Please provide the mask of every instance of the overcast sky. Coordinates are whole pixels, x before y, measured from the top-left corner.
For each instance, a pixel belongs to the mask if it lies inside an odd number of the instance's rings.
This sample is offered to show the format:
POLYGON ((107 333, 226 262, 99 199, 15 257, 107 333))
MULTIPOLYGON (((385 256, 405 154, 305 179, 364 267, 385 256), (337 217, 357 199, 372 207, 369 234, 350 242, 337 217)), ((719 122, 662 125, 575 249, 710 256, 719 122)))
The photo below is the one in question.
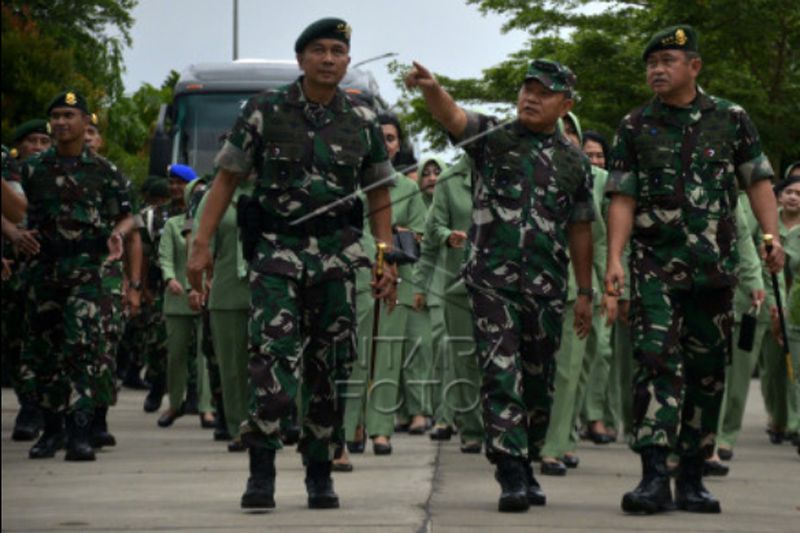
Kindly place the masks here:
MULTIPOLYGON (((353 28, 351 51, 353 63, 388 52, 398 52, 397 60, 406 63, 416 59, 435 71, 454 77, 476 77, 484 69, 505 59, 508 54, 521 48, 527 40, 526 33, 516 31, 503 35, 500 30, 505 19, 497 16, 482 16, 475 6, 467 5, 465 0, 343 0, 339 2, 316 0, 239 0, 239 58, 292 59, 294 42, 301 31, 312 21, 328 16, 338 16, 348 21, 353 28)), ((211 61, 230 61, 232 57, 232 0, 141 0, 133 12, 132 46, 125 51, 125 86, 127 92, 134 92, 144 81, 159 86, 171 69, 182 71, 190 64, 211 61)), ((399 95, 386 68, 388 60, 380 60, 367 65, 378 81, 383 96, 392 105, 399 95)))

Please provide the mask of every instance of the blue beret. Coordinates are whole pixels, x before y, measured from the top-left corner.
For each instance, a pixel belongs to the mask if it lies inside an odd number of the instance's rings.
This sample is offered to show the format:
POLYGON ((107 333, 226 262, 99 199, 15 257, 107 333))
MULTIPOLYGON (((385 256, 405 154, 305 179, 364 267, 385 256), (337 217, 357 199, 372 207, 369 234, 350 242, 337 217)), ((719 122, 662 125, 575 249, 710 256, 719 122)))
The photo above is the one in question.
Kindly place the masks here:
POLYGON ((182 164, 173 164, 168 167, 168 171, 169 177, 174 177, 179 178, 188 183, 196 179, 198 177, 194 171, 190 166, 182 164))

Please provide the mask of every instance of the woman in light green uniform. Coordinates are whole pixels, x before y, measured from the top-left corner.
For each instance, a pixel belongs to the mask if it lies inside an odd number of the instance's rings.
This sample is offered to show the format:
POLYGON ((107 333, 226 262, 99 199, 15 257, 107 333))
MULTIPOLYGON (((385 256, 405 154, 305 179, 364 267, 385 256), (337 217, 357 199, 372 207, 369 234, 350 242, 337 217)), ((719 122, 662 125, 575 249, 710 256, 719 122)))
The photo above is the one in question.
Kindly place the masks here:
MULTIPOLYGON (((412 267, 413 277, 403 281, 409 283, 414 294, 412 307, 408 311, 405 338, 406 339, 401 377, 400 393, 403 399, 404 410, 410 417, 409 433, 413 435, 424 434, 428 427, 428 421, 433 414, 433 398, 437 391, 434 387, 433 365, 434 361, 433 316, 430 311, 431 304, 440 307, 440 300, 435 296, 429 301, 416 276, 419 261, 412 267)), ((443 161, 437 157, 429 156, 420 159, 417 170, 421 198, 427 215, 431 207, 437 178, 446 167, 443 161)), ((437 332, 440 338, 444 328, 444 323, 439 323, 437 332)))
MULTIPOLYGON (((222 394, 227 430, 232 438, 229 448, 233 452, 242 449, 240 437, 240 425, 247 420, 249 396, 247 363, 248 359, 248 313, 250 302, 250 291, 248 279, 248 266, 242 255, 241 242, 238 237, 236 206, 240 196, 252 194, 253 184, 250 180, 241 183, 235 191, 233 199, 220 222, 211 244, 214 258, 213 277, 207 305, 210 313, 210 323, 214 348, 218 360, 222 390, 222 394)), ((193 233, 197 230, 207 199, 207 194, 200 203, 194 222, 193 233)))
MULTIPOLYGON (((188 293, 190 289, 186 276, 187 251, 185 237, 181 234, 185 223, 186 213, 182 213, 167 220, 159 245, 159 258, 165 286, 163 311, 167 330, 167 384, 170 406, 159 418, 158 425, 162 427, 169 427, 182 413, 182 406, 187 388, 189 356, 194 347, 198 382, 199 409, 201 418, 213 412, 210 401, 210 390, 207 373, 200 348, 198 314, 189 307, 188 293)), ((191 194, 192 186, 187 186, 184 192, 184 198, 191 194)))
MULTIPOLYGON (((373 442, 373 451, 380 455, 388 455, 392 451, 390 439, 394 431, 394 417, 400 406, 398 401, 407 323, 408 314, 413 305, 412 264, 402 264, 398 268, 397 304, 391 313, 382 303, 375 358, 374 380, 368 392, 366 422, 366 429, 373 442)), ((421 235, 424 230, 425 208, 415 181, 396 171, 394 185, 390 190, 393 230, 405 230, 421 235)), ((399 124, 393 115, 381 114, 379 118, 384 134, 387 151, 391 160, 399 149, 400 131, 399 124)))
POLYGON ((432 207, 428 214, 420 261, 415 273, 417 285, 429 299, 439 295, 442 301, 446 329, 440 350, 441 368, 441 395, 440 406, 436 413, 436 423, 431 433, 432 440, 450 440, 454 426, 460 430, 462 452, 479 453, 484 437, 480 406, 480 374, 474 346, 473 318, 465 286, 459 276, 465 259, 465 245, 468 231, 472 223, 471 164, 465 155, 440 175, 434 194, 432 207))

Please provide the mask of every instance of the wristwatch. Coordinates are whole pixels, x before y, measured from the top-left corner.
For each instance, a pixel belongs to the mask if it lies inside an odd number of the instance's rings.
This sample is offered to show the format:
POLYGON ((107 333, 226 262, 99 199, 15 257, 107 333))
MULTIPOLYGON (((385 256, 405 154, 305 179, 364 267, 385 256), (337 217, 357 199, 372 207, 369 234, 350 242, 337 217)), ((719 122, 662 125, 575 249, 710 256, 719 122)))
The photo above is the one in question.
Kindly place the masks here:
POLYGON ((579 287, 576 293, 580 296, 586 296, 590 298, 594 298, 594 291, 592 287, 587 288, 583 287, 579 287))
POLYGON ((142 289, 142 285, 141 281, 130 281, 129 283, 129 287, 133 290, 137 291, 141 291, 142 289))

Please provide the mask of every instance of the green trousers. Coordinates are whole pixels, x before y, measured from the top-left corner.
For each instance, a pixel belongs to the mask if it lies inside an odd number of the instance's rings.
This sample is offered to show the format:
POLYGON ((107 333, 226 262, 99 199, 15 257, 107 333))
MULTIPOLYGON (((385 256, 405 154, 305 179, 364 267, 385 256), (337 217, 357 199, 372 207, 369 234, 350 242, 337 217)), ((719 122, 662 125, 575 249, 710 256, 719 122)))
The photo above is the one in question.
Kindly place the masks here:
POLYGON ((210 323, 215 352, 217 357, 222 387, 222 396, 227 428, 233 439, 239 436, 241 423, 247 420, 249 403, 248 374, 247 364, 249 359, 247 338, 248 326, 248 309, 240 310, 211 310, 210 315, 210 323))
POLYGON ((600 420, 605 421, 615 421, 619 416, 615 405, 609 399, 609 389, 611 385, 611 372, 613 353, 611 340, 613 328, 606 326, 606 318, 600 315, 600 308, 595 306, 593 318, 593 325, 587 346, 587 352, 591 352, 593 361, 589 372, 582 415, 587 422, 600 420))
POLYGON ((433 383, 430 388, 431 398, 431 411, 437 423, 440 418, 440 412, 442 408, 442 393, 444 381, 444 356, 442 343, 447 331, 445 319, 444 305, 433 305, 428 308, 429 312, 431 333, 432 355, 430 378, 433 383))
POLYGON ((193 315, 165 315, 167 335, 167 386, 171 409, 180 409, 185 396, 189 370, 190 356, 195 359, 198 378, 198 406, 200 413, 213 411, 211 404, 210 391, 206 366, 202 358, 202 352, 199 347, 200 343, 193 340, 200 335, 198 319, 193 315))
POLYGON ((432 387, 433 383, 432 377, 433 349, 430 316, 428 308, 424 308, 418 311, 412 308, 408 308, 404 349, 404 354, 400 379, 400 393, 404 401, 405 410, 409 416, 431 416, 433 412, 431 407, 433 391, 432 387))
POLYGON ((354 441, 357 427, 364 423, 371 356, 373 319, 374 315, 374 300, 369 290, 363 290, 356 294, 357 335, 356 342, 356 349, 357 355, 353 365, 345 395, 344 433, 346 441, 354 441))
MULTIPOLYGON (((632 379, 635 363, 633 356, 630 327, 622 321, 617 321, 613 327, 613 345, 612 378, 617 380, 616 387, 609 388, 612 393, 616 391, 618 397, 616 401, 619 406, 620 420, 625 437, 631 436, 631 430, 633 423, 633 398, 632 379)), ((619 429, 619 425, 614 426, 619 429)))
POLYGON ((368 392, 367 403, 366 426, 369 437, 382 436, 391 436, 394 432, 394 419, 395 415, 402 405, 399 391, 403 360, 406 326, 410 307, 403 305, 397 305, 391 314, 387 313, 385 305, 381 304, 379 328, 379 335, 376 341, 376 351, 374 375, 374 380, 368 392))
POLYGON ((452 421, 458 428, 462 442, 481 442, 485 438, 480 400, 481 375, 475 345, 473 325, 474 321, 467 295, 460 296, 450 294, 444 307, 447 332, 442 343, 446 379, 442 387, 442 404, 447 412, 451 413, 452 421))
POLYGON ((561 341, 556 357, 555 390, 545 442, 540 452, 542 457, 562 457, 566 452, 574 451, 575 445, 571 440, 571 434, 573 430, 573 421, 576 413, 578 386, 586 350, 587 339, 579 339, 572 326, 574 319, 574 300, 566 303, 561 341))
MULTIPOLYGON (((791 383, 788 379, 785 352, 784 348, 779 346, 772 335, 768 333, 762 347, 759 362, 759 370, 761 378, 761 388, 766 408, 771 421, 772 427, 783 430, 788 433, 796 433, 800 428, 800 419, 798 412, 797 381, 791 383)), ((795 379, 797 380, 798 356, 797 339, 800 334, 799 328, 795 326, 789 328, 787 325, 787 331, 792 349, 795 379)))

